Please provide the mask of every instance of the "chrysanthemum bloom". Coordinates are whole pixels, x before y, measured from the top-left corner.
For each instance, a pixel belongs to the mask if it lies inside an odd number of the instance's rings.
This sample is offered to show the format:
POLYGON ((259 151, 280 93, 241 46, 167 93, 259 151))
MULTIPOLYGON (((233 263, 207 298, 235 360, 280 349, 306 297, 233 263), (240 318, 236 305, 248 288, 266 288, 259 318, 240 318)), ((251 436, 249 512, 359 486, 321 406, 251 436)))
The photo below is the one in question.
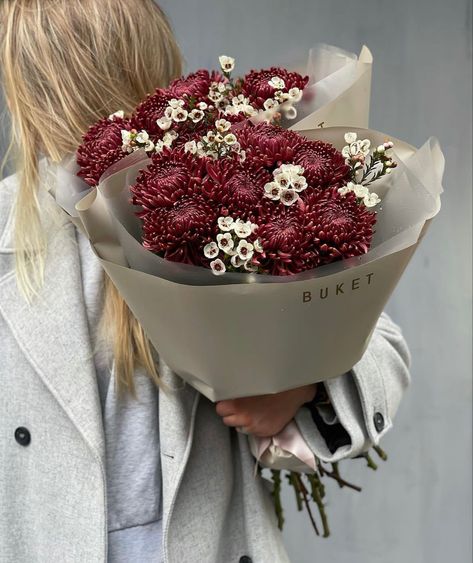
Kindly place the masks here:
POLYGON ((218 211, 201 188, 205 174, 205 160, 194 156, 181 150, 166 150, 153 156, 151 165, 139 175, 136 182, 130 189, 133 195, 131 203, 141 206, 142 210, 137 212, 143 223, 143 246, 169 260, 189 263, 197 265, 206 263, 202 250, 203 246, 214 236, 218 230, 216 226, 218 211))
POLYGON ((97 185, 100 177, 107 168, 116 162, 125 157, 127 153, 122 150, 122 137, 121 133, 122 129, 131 130, 130 120, 119 117, 113 117, 113 119, 103 118, 91 127, 83 137, 83 141, 77 150, 76 159, 80 169, 78 176, 82 177, 89 185, 93 186, 97 185))
POLYGON ((222 204, 222 212, 236 215, 242 219, 252 219, 254 211, 264 197, 264 185, 272 179, 268 171, 261 166, 249 160, 242 163, 236 158, 229 157, 207 162, 207 168, 210 178, 206 185, 206 190, 212 198, 222 204))
POLYGON ((314 268, 319 264, 318 252, 314 243, 314 213, 306 207, 302 200, 298 200, 294 205, 288 206, 271 201, 266 201, 261 204, 257 235, 268 259, 262 264, 262 270, 266 273, 274 275, 290 275, 314 268))
POLYGON ((307 208, 316 218, 313 233, 313 242, 319 250, 321 266, 339 259, 346 259, 366 253, 370 247, 376 221, 376 213, 368 209, 365 205, 357 203, 357 199, 354 193, 350 192, 342 196, 335 187, 324 190, 311 190, 305 201, 307 208))
POLYGON ((139 130, 143 129, 148 132, 149 135, 161 138, 163 131, 157 124, 157 120, 163 117, 167 106, 168 106, 169 100, 173 98, 166 89, 157 89, 153 94, 149 94, 144 101, 138 105, 131 117, 131 123, 133 127, 139 130))
MULTIPOLYGON (((304 169, 304 175, 311 187, 323 189, 332 186, 346 184, 351 178, 351 170, 349 166, 345 164, 345 160, 341 153, 332 145, 319 140, 306 140, 297 146, 292 163, 301 165, 304 169)), ((309 193, 310 189, 305 191, 309 193)))
POLYGON ((169 95, 173 98, 193 97, 199 100, 207 97, 212 82, 220 82, 224 79, 222 75, 215 71, 210 72, 204 69, 202 69, 183 77, 177 78, 172 82, 166 90, 169 95))
POLYGON ((275 86, 269 83, 275 78, 279 79, 272 84, 276 84, 282 80, 279 89, 284 92, 288 92, 291 88, 298 88, 303 91, 310 77, 307 76, 303 77, 299 74, 295 72, 290 72, 285 69, 274 67, 258 71, 253 70, 245 76, 243 80, 242 91, 245 96, 249 97, 255 107, 262 110, 265 100, 273 97, 276 91, 275 86))
POLYGON ((242 147, 246 152, 248 158, 261 165, 270 167, 280 162, 287 162, 292 161, 297 147, 303 143, 304 138, 292 131, 290 131, 279 126, 265 123, 260 123, 255 125, 249 122, 243 126, 235 129, 239 141, 242 147))

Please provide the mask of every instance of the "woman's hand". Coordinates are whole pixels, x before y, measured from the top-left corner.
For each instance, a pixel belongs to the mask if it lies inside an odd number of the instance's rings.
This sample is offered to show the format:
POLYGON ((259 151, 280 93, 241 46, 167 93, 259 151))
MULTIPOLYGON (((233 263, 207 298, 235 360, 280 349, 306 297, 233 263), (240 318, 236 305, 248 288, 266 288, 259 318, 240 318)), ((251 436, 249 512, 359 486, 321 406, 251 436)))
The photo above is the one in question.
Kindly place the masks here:
POLYGON ((216 403, 216 411, 223 419, 224 424, 235 427, 243 427, 245 431, 259 437, 270 437, 279 433, 294 416, 299 408, 306 402, 310 401, 315 397, 317 383, 274 394, 246 397, 230 400, 224 400, 216 403))

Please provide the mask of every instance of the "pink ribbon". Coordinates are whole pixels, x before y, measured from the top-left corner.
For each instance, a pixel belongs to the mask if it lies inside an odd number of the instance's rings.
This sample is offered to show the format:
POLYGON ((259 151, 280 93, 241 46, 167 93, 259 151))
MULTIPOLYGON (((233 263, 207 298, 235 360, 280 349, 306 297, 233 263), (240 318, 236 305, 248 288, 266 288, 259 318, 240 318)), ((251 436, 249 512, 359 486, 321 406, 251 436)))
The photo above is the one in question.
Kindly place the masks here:
POLYGON ((316 472, 316 464, 315 457, 313 453, 302 436, 296 423, 292 420, 276 435, 269 438, 261 438, 253 436, 256 446, 256 454, 257 463, 270 446, 276 446, 288 452, 296 457, 316 472))

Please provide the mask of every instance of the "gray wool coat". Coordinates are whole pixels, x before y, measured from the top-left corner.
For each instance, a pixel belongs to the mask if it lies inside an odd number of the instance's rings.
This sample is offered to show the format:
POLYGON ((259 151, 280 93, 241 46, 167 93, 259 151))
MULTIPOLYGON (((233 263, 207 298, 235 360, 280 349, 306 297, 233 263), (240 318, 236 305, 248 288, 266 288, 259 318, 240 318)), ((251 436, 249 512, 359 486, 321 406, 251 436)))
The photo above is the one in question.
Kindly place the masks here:
MULTIPOLYGON (((42 159, 40 201, 46 220, 49 247, 44 286, 34 305, 28 306, 18 291, 14 275, 13 204, 18 182, 15 174, 0 183, 0 563, 63 562, 101 563, 107 561, 107 516, 104 439, 99 398, 83 299, 78 251, 71 224, 63 213, 48 213, 56 206, 46 188, 48 168, 42 159)), ((212 403, 160 362, 161 377, 174 391, 168 394, 160 392, 159 413, 163 487, 163 529, 164 555, 166 563, 284 563, 289 561, 276 522, 267 480, 254 475, 254 461, 246 436, 224 426, 212 403)), ((313 453, 325 462, 355 457, 377 443, 391 427, 401 399, 409 383, 409 352, 398 327, 383 313, 362 359, 351 371, 327 382, 327 390, 338 418, 352 441, 331 453, 306 407, 301 407, 294 419, 313 453)))

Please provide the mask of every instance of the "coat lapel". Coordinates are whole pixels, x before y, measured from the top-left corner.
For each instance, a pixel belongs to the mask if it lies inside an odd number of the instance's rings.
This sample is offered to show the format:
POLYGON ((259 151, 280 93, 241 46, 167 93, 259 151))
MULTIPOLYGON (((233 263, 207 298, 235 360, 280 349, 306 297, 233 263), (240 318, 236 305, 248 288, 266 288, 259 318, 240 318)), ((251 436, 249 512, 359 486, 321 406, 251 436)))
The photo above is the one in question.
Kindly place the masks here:
MULTIPOLYGON (((0 278, 0 312, 4 317, 25 356, 77 428, 99 461, 104 464, 104 441, 100 402, 83 295, 79 255, 74 228, 65 215, 61 214, 60 221, 47 222, 48 247, 43 288, 30 306, 19 292, 13 270, 9 271, 0 278)), ((50 194, 45 191, 40 196, 41 206, 55 205, 50 194)), ((2 240, 11 240, 11 233, 4 233, 2 240)))

